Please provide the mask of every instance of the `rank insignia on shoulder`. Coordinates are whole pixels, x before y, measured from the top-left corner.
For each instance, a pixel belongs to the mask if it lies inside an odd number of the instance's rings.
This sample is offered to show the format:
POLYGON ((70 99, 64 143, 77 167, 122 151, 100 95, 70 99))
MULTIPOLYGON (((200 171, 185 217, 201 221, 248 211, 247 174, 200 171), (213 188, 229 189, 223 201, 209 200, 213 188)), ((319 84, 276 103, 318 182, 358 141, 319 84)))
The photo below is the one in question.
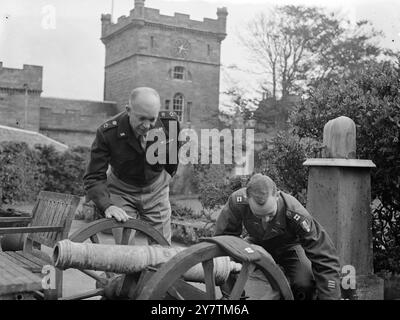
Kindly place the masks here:
POLYGON ((301 222, 301 226, 304 231, 309 232, 310 232, 311 228, 309 224, 306 220, 304 220, 301 222))
POLYGON ((109 121, 104 123, 101 127, 102 128, 105 130, 108 129, 113 128, 117 126, 117 121, 113 120, 114 121, 109 121))
POLYGON ((328 280, 328 288, 332 289, 336 288, 336 284, 334 280, 328 280))
POLYGON ((171 111, 172 112, 167 111, 163 111, 159 113, 159 117, 165 119, 172 119, 177 120, 178 118, 176 113, 171 111))

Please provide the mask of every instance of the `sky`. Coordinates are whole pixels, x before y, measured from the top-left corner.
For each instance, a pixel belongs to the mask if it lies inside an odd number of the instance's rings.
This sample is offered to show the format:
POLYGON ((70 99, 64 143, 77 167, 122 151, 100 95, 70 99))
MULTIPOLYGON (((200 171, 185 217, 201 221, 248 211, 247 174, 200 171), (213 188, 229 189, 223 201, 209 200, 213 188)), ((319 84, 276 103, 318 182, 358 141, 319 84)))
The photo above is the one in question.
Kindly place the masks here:
MULTIPOLYGON (((103 101, 105 48, 100 40, 101 28, 100 18, 102 13, 111 13, 112 0, 0 0, 0 59, 3 63, 3 67, 22 68, 23 64, 43 65, 43 96, 103 101)), ((238 65, 246 69, 249 53, 242 46, 237 35, 245 28, 246 24, 260 12, 266 12, 272 5, 291 4, 315 5, 332 10, 339 11, 351 21, 366 19, 371 20, 377 30, 383 30, 385 37, 381 45, 396 50, 400 50, 400 1, 374 0, 261 0, 146 0, 144 6, 159 9, 161 14, 172 15, 176 12, 189 14, 192 19, 202 21, 204 17, 216 19, 217 8, 224 7, 228 8, 227 37, 222 43, 221 60, 222 67, 220 92, 235 85, 255 89, 257 85, 257 77, 247 72, 240 71, 232 72, 228 67, 232 65, 238 65)), ((113 15, 114 20, 123 15, 129 15, 129 11, 134 8, 134 0, 114 0, 113 15)))

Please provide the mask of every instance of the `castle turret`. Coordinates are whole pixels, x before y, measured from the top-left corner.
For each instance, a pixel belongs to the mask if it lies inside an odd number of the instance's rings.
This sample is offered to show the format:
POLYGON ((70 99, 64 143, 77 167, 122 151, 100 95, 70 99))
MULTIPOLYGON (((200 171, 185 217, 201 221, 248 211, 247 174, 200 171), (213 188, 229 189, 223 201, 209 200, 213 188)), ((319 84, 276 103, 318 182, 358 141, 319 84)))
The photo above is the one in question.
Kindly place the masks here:
POLYGON ((144 19, 144 6, 145 0, 135 0, 134 3, 134 16, 135 18, 144 19))
POLYGON ((228 12, 226 7, 222 7, 217 9, 217 15, 220 28, 220 32, 226 35, 226 28, 228 12))
POLYGON ((102 34, 105 34, 108 28, 111 24, 112 17, 111 14, 103 14, 101 15, 102 29, 102 34))

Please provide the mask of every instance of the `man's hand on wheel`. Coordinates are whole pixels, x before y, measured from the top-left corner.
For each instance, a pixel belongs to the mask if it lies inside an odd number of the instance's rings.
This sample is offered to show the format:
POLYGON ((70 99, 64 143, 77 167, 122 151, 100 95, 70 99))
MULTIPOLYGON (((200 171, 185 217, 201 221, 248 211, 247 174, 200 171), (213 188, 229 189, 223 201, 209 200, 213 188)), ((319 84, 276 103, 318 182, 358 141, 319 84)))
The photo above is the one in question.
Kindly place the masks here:
POLYGON ((119 222, 124 222, 128 221, 131 217, 122 209, 116 206, 114 206, 112 205, 105 210, 105 217, 108 218, 113 218, 119 222))

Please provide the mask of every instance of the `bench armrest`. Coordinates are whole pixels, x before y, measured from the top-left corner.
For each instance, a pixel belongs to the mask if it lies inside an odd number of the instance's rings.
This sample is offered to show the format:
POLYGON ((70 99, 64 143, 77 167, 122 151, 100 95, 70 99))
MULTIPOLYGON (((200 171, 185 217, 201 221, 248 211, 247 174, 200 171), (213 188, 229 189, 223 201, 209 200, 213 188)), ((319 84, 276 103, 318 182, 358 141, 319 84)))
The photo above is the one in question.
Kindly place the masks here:
POLYGON ((0 228, 0 235, 8 234, 25 233, 30 233, 51 232, 57 232, 61 231, 65 228, 61 226, 36 226, 34 227, 16 227, 4 228, 0 228))

